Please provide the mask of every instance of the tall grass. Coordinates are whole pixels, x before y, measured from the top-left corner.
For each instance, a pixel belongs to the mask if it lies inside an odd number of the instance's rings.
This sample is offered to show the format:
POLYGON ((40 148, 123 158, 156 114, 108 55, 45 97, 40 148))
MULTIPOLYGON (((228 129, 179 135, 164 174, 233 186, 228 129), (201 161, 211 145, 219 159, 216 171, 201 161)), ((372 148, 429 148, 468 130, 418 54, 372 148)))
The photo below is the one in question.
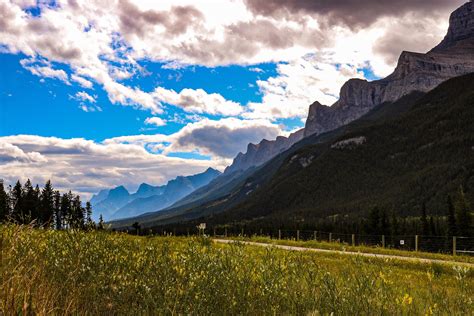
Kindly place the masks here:
POLYGON ((231 315, 318 314, 355 315, 412 314, 469 315, 474 309, 473 295, 474 283, 473 272, 464 268, 394 262, 385 260, 294 252, 239 245, 216 245, 205 239, 137 237, 120 234, 46 231, 16 226, 1 226, 1 272, 0 313, 5 314, 138 314, 170 315, 183 314, 214 315, 231 315))

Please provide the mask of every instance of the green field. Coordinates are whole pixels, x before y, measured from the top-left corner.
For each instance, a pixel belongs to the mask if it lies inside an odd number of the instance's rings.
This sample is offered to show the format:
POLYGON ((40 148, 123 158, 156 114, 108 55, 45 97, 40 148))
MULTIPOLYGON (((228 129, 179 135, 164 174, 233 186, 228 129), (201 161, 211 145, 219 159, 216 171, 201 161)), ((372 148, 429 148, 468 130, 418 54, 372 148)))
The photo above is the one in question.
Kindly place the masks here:
POLYGON ((377 254, 414 258, 418 258, 456 262, 474 264, 474 256, 459 254, 455 256, 449 254, 425 252, 418 252, 406 250, 401 250, 388 248, 384 248, 379 246, 367 246, 363 245, 353 246, 344 243, 309 240, 305 241, 297 241, 293 239, 274 239, 269 237, 257 236, 253 236, 251 237, 236 237, 222 238, 225 239, 240 241, 245 241, 276 245, 293 246, 298 247, 331 250, 346 252, 353 252, 377 254))
POLYGON ((294 314, 299 315, 417 315, 470 315, 474 309, 474 271, 456 266, 419 264, 398 261, 315 253, 297 252, 240 245, 218 245, 208 239, 165 237, 141 237, 103 232, 82 232, 39 230, 16 226, 1 226, 1 269, 0 314, 127 314, 181 315, 185 314, 208 315, 233 315, 237 314, 256 315, 294 314))

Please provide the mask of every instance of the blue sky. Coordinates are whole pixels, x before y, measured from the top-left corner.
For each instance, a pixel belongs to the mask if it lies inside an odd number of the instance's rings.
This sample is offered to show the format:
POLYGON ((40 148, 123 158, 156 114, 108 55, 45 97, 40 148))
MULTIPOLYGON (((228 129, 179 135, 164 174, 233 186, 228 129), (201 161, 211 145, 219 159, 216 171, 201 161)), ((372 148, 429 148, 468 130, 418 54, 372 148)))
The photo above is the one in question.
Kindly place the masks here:
MULTIPOLYGON (((95 85, 90 94, 95 96, 102 111, 86 112, 80 108, 80 102, 71 97, 85 89, 77 85, 67 85, 55 79, 41 77, 34 75, 20 65, 20 60, 27 57, 22 54, 0 54, 0 64, 3 65, 0 77, 1 94, 0 98, 2 123, 0 127, 0 136, 27 134, 73 138, 81 137, 97 141, 101 141, 108 138, 125 135, 165 133, 170 134, 175 133, 186 124, 185 113, 179 108, 168 105, 164 117, 172 119, 176 115, 184 119, 183 123, 170 121, 166 126, 157 127, 143 125, 145 119, 150 116, 149 112, 126 107, 119 107, 111 103, 107 96, 100 86, 95 85)), ((146 61, 141 64, 150 73, 143 76, 138 76, 121 82, 128 85, 139 87, 145 91, 152 91, 157 85, 178 91, 187 88, 196 89, 201 88, 210 93, 219 93, 227 99, 244 104, 248 102, 261 102, 262 97, 256 85, 256 80, 264 80, 276 75, 274 63, 270 63, 248 66, 234 66, 210 68, 199 66, 192 66, 181 69, 163 69, 163 63, 146 61), (260 68, 258 73, 249 69, 260 68)), ((280 121, 291 129, 297 124, 303 125, 290 119, 280 121)), ((216 119, 217 117, 206 113, 200 116, 216 119)), ((58 65, 57 69, 70 70, 63 65, 58 65)))
POLYGON ((239 152, 244 152, 250 142, 257 143, 264 139, 272 139, 303 127, 310 104, 316 101, 329 105, 337 101, 340 88, 350 77, 372 80, 388 75, 392 71, 401 50, 426 51, 442 39, 446 31, 449 14, 462 0, 445 3, 414 0, 394 7, 380 8, 369 17, 366 13, 372 1, 363 1, 351 8, 329 4, 323 13, 319 7, 304 6, 284 1, 266 8, 257 0, 167 0, 111 1, 91 0, 69 1, 6 0, 0 3, 0 163, 0 177, 9 182, 31 178, 36 184, 51 179, 62 190, 73 190, 86 196, 105 188, 121 185, 134 189, 142 182, 159 185, 177 176, 197 173, 211 167, 223 170, 239 152), (424 32, 412 32, 421 23, 426 26, 424 32), (347 20, 348 8, 352 18, 347 20))

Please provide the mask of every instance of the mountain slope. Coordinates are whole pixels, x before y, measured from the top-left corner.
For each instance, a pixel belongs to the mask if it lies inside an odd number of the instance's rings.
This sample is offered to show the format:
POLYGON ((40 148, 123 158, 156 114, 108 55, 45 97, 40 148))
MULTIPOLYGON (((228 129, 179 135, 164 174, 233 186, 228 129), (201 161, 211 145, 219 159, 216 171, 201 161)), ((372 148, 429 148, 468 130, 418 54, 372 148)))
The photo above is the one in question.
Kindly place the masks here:
POLYGON ((277 140, 269 141, 265 139, 257 144, 248 144, 246 154, 240 153, 236 156, 231 165, 226 168, 225 173, 232 173, 238 171, 244 171, 250 168, 259 166, 263 164, 280 153, 286 150, 303 138, 304 130, 300 128, 300 130, 291 134, 287 137, 280 136, 275 139, 277 140))
POLYGON ((147 214, 123 221, 117 221, 113 223, 113 227, 121 227, 128 226, 137 221, 146 226, 150 226, 181 222, 212 214, 223 212, 229 209, 247 199, 252 192, 270 181, 279 168, 290 155, 296 151, 309 144, 315 144, 327 141, 338 137, 343 134, 358 128, 372 124, 376 120, 397 116, 410 109, 413 104, 424 94, 421 93, 414 93, 403 98, 399 102, 393 103, 386 103, 378 107, 360 119, 338 129, 321 135, 313 135, 304 139, 289 149, 289 150, 278 155, 267 163, 257 168, 253 168, 238 174, 230 181, 222 181, 227 175, 223 174, 208 185, 195 192, 186 198, 196 195, 196 197, 188 203, 183 203, 180 201, 174 206, 160 212, 147 214), (204 190, 210 190, 210 194, 205 198, 201 198, 204 194, 204 190))
POLYGON ((319 144, 306 146, 288 156, 270 182, 257 190, 245 201, 207 221, 222 223, 237 221, 269 221, 281 223, 308 221, 335 214, 363 214, 374 205, 394 210, 400 215, 412 215, 418 213, 423 201, 431 213, 444 214, 446 195, 455 192, 462 184, 470 199, 474 197, 474 75, 470 74, 444 83, 418 101, 413 108, 398 118, 378 120, 372 124, 349 131, 335 139, 319 144))

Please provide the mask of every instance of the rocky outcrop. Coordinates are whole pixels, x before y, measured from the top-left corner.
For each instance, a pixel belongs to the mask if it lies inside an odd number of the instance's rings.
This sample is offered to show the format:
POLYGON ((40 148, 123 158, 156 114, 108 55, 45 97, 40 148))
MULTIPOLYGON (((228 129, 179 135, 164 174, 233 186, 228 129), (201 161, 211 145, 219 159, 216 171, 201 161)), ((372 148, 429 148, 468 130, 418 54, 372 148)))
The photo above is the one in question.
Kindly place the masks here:
POLYGON ((245 154, 241 153, 238 154, 231 165, 224 170, 226 174, 241 170, 246 170, 252 167, 261 165, 268 161, 280 153, 290 148, 294 144, 302 139, 304 134, 303 128, 300 130, 291 134, 287 137, 280 136, 276 138, 276 140, 271 141, 263 139, 259 144, 248 144, 247 151, 245 154))
POLYGON ((316 102, 310 106, 309 114, 306 122, 304 136, 323 133, 335 129, 361 117, 375 107, 385 102, 393 102, 414 91, 426 92, 433 89, 441 83, 451 78, 474 72, 474 2, 469 2, 451 14, 449 30, 444 40, 432 50, 425 54, 409 52, 403 52, 400 57, 395 71, 386 78, 370 82, 358 79, 352 79, 345 83, 341 89, 339 101, 330 107, 316 102))

